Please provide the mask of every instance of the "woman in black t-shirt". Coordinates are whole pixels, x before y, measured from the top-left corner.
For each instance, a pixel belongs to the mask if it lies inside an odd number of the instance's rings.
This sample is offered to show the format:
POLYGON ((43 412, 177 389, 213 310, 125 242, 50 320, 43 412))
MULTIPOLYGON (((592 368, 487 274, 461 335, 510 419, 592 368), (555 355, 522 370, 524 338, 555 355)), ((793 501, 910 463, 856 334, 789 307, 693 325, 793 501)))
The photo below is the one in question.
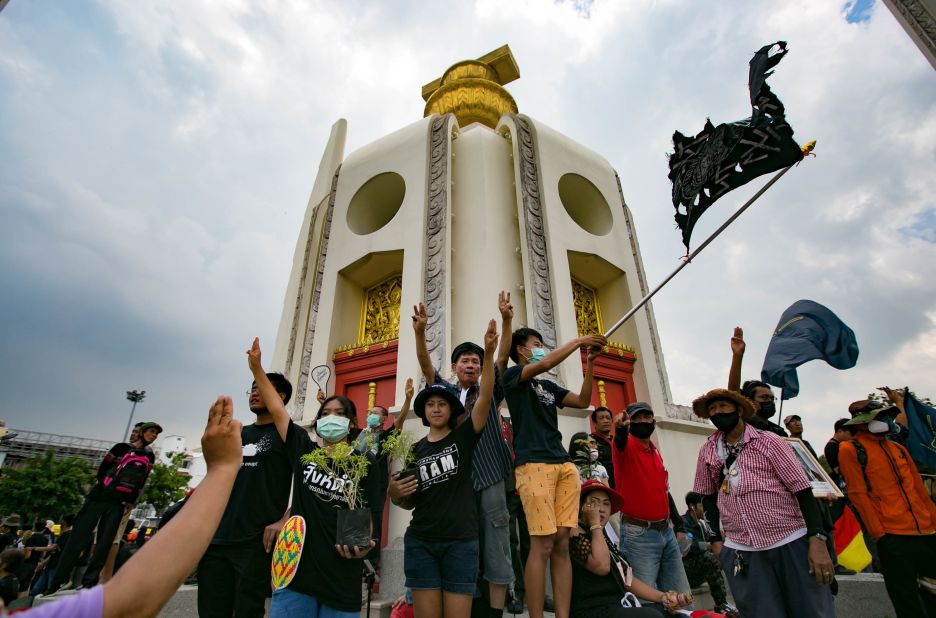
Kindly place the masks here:
MULTIPOLYGON (((305 615, 333 618, 358 618, 362 604, 361 589, 362 560, 373 546, 373 541, 366 547, 340 547, 335 543, 339 510, 349 509, 347 497, 341 489, 349 481, 347 475, 336 476, 312 463, 302 462, 303 456, 322 448, 330 452, 336 445, 350 442, 350 431, 356 427, 356 410, 353 402, 342 396, 332 396, 324 400, 314 422, 316 432, 324 442, 320 448, 304 430, 292 431, 287 437, 286 446, 294 461, 293 494, 290 518, 283 521, 285 528, 280 534, 279 541, 287 541, 291 552, 289 560, 277 562, 278 547, 274 553, 273 578, 275 589, 269 611, 270 618, 305 615)), ((368 496, 370 480, 376 478, 369 467, 367 476, 360 481, 359 492, 368 496)))
POLYGON ((633 577, 630 567, 613 542, 608 539, 604 527, 613 512, 620 510, 622 503, 621 496, 597 480, 588 480, 581 486, 578 534, 570 538, 570 554, 572 565, 573 579, 570 618, 658 618, 665 615, 663 607, 676 608, 680 599, 675 592, 664 593, 633 577), (626 594, 626 603, 634 605, 637 598, 654 600, 654 606, 634 607, 621 606, 626 594))
POLYGON ((475 446, 488 418, 494 383, 494 353, 498 338, 495 323, 492 319, 484 336, 485 347, 479 393, 468 420, 457 426, 457 419, 465 412, 458 394, 445 385, 437 384, 427 387, 416 396, 413 409, 429 428, 428 435, 414 446, 416 476, 392 479, 389 488, 391 499, 399 506, 413 510, 413 515, 404 539, 404 567, 407 587, 411 589, 416 615, 422 618, 467 618, 470 614, 479 566, 478 515, 471 477, 471 461, 475 446))

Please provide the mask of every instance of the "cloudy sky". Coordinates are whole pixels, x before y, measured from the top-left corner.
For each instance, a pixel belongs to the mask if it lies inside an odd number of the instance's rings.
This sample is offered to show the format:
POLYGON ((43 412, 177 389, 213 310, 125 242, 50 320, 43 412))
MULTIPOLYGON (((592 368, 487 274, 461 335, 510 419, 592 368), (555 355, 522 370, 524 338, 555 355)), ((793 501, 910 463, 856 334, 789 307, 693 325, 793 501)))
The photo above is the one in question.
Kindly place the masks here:
MULTIPOLYGON (((476 57, 508 42, 523 76, 508 87, 524 112, 604 155, 618 170, 633 212, 651 285, 675 267, 683 249, 673 224, 665 155, 673 129, 695 134, 709 115, 716 124, 748 116, 747 61, 759 46, 784 38, 792 48, 770 83, 785 103, 799 142, 818 139, 817 156, 792 172, 657 298, 655 307, 674 399, 682 404, 726 379, 732 326, 743 325, 749 344, 745 376, 758 375, 767 341, 784 307, 806 297, 830 306, 856 331, 862 351, 859 365, 845 373, 815 362, 800 370, 801 396, 785 405, 806 417, 808 438, 820 445, 848 404, 877 386, 910 384, 920 394, 936 395, 936 74, 881 2, 790 0, 784 2, 637 0, 402 2, 142 2, 135 0, 56 2, 12 0, 0 14, 0 330, 5 351, 0 359, 0 415, 11 427, 117 440, 130 412, 125 390, 148 391, 138 413, 195 442, 209 401, 219 393, 233 393, 240 404, 249 379, 243 353, 254 334, 272 346, 302 216, 331 124, 341 116, 349 121, 349 152, 422 117, 421 87, 457 60, 476 57)), ((695 231, 699 241, 756 187, 752 185, 721 200, 695 231)))

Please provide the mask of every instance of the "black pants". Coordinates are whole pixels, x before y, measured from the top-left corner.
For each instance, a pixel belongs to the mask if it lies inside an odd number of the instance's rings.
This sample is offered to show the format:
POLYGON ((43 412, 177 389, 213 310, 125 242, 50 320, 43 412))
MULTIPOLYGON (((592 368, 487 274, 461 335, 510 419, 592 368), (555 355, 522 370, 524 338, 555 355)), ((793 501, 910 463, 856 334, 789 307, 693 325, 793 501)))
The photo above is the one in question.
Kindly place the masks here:
POLYGON ((814 577, 808 573, 808 553, 809 541, 805 536, 779 547, 767 550, 741 552, 748 567, 743 574, 734 575, 734 568, 737 551, 726 546, 721 551, 720 562, 738 608, 744 616, 755 616, 759 618, 835 618, 835 609, 830 587, 818 585, 814 577))
POLYGON ((231 545, 211 544, 198 564, 198 612, 200 617, 223 618, 262 618, 265 613, 265 600, 271 593, 271 554, 266 553, 260 536, 252 541, 231 545))
POLYGON ((919 577, 936 578, 936 538, 932 535, 897 535, 885 534, 877 544, 885 584, 898 618, 925 617, 936 618, 936 596, 920 588, 917 581, 919 577))
POLYGON ((524 596, 524 574, 525 566, 530 550, 530 537, 525 516, 520 498, 515 492, 507 492, 506 500, 510 519, 510 541, 512 565, 515 577, 514 584, 514 597, 521 600, 524 596))
POLYGON ((710 551, 700 551, 683 557, 684 566, 690 586, 697 587, 704 582, 708 583, 714 601, 717 606, 727 602, 727 586, 719 562, 710 551))
POLYGON ((53 591, 70 579, 72 570, 76 566, 81 555, 92 542, 95 528, 97 528, 97 540, 81 582, 84 587, 92 587, 97 585, 100 573, 105 564, 114 539, 117 534, 125 504, 87 499, 77 515, 71 534, 64 548, 49 590, 53 591))

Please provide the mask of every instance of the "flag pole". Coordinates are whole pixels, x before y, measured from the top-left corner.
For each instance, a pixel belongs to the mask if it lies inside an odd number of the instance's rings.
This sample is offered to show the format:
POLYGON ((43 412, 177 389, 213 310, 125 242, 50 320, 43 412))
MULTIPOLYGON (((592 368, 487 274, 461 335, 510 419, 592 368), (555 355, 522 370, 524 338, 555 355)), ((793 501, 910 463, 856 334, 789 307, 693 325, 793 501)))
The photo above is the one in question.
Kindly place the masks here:
POLYGON ((780 171, 776 174, 758 191, 716 230, 695 250, 683 259, 679 266, 667 277, 645 296, 607 331, 604 336, 609 337, 641 308, 700 253, 775 183, 793 167, 795 163, 780 171))

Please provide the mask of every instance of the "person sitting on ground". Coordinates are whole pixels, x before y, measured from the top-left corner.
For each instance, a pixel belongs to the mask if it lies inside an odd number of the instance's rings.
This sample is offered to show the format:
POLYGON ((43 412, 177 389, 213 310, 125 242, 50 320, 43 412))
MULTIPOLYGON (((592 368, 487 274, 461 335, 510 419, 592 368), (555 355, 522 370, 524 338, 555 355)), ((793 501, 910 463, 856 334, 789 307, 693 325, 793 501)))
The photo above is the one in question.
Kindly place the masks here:
POLYGON ((597 441, 585 432, 578 432, 573 435, 569 443, 568 452, 579 473, 581 481, 596 480, 610 487, 608 471, 600 461, 597 441))
POLYGON ((787 432, 779 425, 769 420, 776 414, 776 399, 770 386, 759 380, 748 380, 741 386, 741 368, 746 346, 743 337, 743 328, 735 327, 733 336, 731 340, 732 361, 729 372, 728 390, 741 392, 744 396, 755 404, 756 414, 749 419, 749 425, 757 429, 774 433, 782 437, 787 437, 787 432))
POLYGON ((399 475, 390 482, 389 493, 395 505, 414 511, 404 538, 404 567, 407 587, 412 590, 415 612, 421 618, 468 618, 479 572, 479 516, 471 475, 471 462, 481 434, 489 418, 489 410, 494 388, 494 354, 498 339, 495 321, 491 319, 485 334, 480 387, 468 420, 458 425, 457 419, 463 414, 463 406, 457 394, 445 385, 433 384, 422 390, 415 399, 414 411, 429 428, 428 435, 417 442, 413 450, 417 475, 401 479, 399 475))
POLYGON ((680 599, 686 602, 692 595, 680 595, 674 591, 662 592, 635 577, 626 559, 608 537, 605 528, 611 514, 621 508, 623 500, 618 493, 596 480, 587 480, 581 486, 577 534, 570 538, 570 552, 572 567, 572 590, 570 618, 654 618, 680 607, 680 599), (647 600, 650 604, 641 606, 636 597, 647 600))
POLYGON ((45 534, 46 526, 46 519, 40 519, 35 522, 32 530, 28 537, 24 535, 23 544, 25 558, 17 575, 20 585, 20 596, 26 596, 29 590, 38 566, 45 553, 53 548, 49 536, 45 534))
POLYGON ((130 616, 137 618, 155 617, 195 566, 207 547, 220 520, 242 462, 241 423, 233 419, 233 405, 230 397, 220 396, 211 407, 201 443, 207 471, 196 492, 176 518, 167 527, 142 549, 106 584, 95 586, 31 609, 24 615, 30 618, 122 618, 130 616))
POLYGON ((19 593, 20 583, 16 574, 21 567, 25 557, 23 549, 9 548, 0 552, 0 600, 1 598, 5 607, 17 599, 19 593))
POLYGON ((682 558, 690 586, 695 587, 707 582, 715 604, 714 612, 736 616, 738 610, 728 603, 727 586, 718 560, 710 550, 710 542, 718 537, 705 519, 702 503, 702 496, 698 493, 691 491, 685 495, 687 510, 683 517, 684 529, 691 538, 691 544, 687 552, 682 558))
POLYGON ((36 579, 30 592, 30 596, 37 596, 46 592, 58 567, 62 549, 67 543, 71 535, 71 530, 74 524, 76 515, 72 513, 63 517, 59 536, 55 540, 53 545, 49 546, 45 552, 42 560, 37 570, 41 572, 36 579))
MULTIPOLYGON (((549 561, 557 618, 568 617, 571 594, 571 565, 568 552, 569 534, 577 524, 578 499, 580 484, 578 473, 562 443, 562 435, 558 428, 558 407, 586 409, 590 406, 595 361, 608 341, 601 335, 590 335, 574 339, 547 353, 541 333, 529 328, 520 328, 512 333, 509 357, 517 364, 504 371, 503 386, 514 430, 515 464, 516 483, 526 517, 531 540, 531 549, 527 559, 524 576, 527 606, 531 618, 543 618, 546 566, 549 561), (572 393, 550 380, 536 377, 551 371, 567 358, 582 348, 587 348, 586 365, 580 393, 572 393)), ((574 362, 581 363, 577 354, 574 362)))

